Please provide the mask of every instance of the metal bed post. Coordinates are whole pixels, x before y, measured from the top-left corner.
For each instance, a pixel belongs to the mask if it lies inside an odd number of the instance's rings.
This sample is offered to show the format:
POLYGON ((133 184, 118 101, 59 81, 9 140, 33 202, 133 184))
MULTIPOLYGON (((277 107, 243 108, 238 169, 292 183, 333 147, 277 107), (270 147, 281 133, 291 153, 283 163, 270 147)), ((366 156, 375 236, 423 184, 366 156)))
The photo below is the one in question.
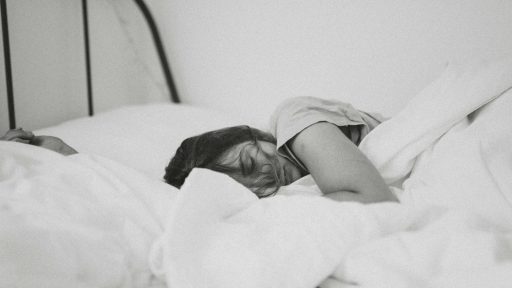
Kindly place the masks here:
POLYGON ((9 128, 12 129, 16 128, 16 123, 14 103, 14 97, 12 75, 11 63, 10 46, 9 35, 7 13, 7 5, 6 0, 0 0, 1 16, 3 40, 5 68, 6 82, 7 96, 7 100, 9 119, 9 128))
MULTIPOLYGON (((164 47, 156 24, 148 8, 143 0, 134 0, 144 17, 149 27, 158 55, 169 91, 170 95, 171 101, 175 103, 180 103, 180 99, 173 79, 168 61, 166 56, 164 47)), ((16 128, 16 124, 13 85, 10 48, 8 24, 7 11, 7 0, 0 0, 0 7, 3 42, 5 65, 8 110, 9 116, 9 125, 10 129, 16 128)), ((94 114, 93 99, 92 82, 91 63, 89 35, 89 26, 87 0, 82 0, 83 30, 85 58, 87 88, 88 110, 89 117, 94 114)))
POLYGON ((171 101, 175 103, 180 103, 180 99, 173 79, 168 61, 166 56, 164 47, 160 37, 158 29, 156 24, 147 6, 143 0, 134 0, 138 6, 146 20, 151 32, 157 51, 167 84, 170 93, 171 101))
POLYGON ((87 0, 82 0, 82 5, 83 25, 84 49, 85 54, 86 74, 87 95, 88 103, 88 115, 93 117, 94 113, 93 99, 92 82, 91 70, 90 53, 89 34, 88 13, 87 4, 87 0))
MULTIPOLYGON (((180 99, 174 82, 163 44, 157 26, 151 13, 143 0, 134 0, 142 13, 149 27, 159 58, 167 85, 169 90, 171 101, 175 103, 180 103, 180 99)), ((92 82, 90 57, 89 38, 88 12, 87 7, 87 0, 82 0, 83 23, 84 29, 84 38, 86 62, 87 84, 88 103, 89 113, 90 117, 94 114, 93 109, 92 82)))

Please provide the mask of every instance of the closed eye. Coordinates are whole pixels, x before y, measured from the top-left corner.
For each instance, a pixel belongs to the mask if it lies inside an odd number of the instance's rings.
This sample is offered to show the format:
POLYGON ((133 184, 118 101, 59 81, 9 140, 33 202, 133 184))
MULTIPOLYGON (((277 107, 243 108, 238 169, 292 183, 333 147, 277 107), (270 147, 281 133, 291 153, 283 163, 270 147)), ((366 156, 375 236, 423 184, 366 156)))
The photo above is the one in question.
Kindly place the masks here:
POLYGON ((248 175, 252 174, 255 170, 256 164, 255 165, 255 160, 251 157, 250 156, 248 162, 250 163, 247 166, 247 171, 248 175))
POLYGON ((247 176, 252 174, 254 172, 255 168, 255 161, 251 156, 242 157, 242 158, 240 162, 240 169, 243 176, 247 176))

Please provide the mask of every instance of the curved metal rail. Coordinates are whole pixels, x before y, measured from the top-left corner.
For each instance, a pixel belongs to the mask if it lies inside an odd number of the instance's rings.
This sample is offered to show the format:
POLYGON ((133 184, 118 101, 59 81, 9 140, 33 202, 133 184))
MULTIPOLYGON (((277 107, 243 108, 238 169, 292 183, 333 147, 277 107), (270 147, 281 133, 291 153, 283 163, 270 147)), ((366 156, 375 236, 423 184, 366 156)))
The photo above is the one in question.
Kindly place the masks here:
MULTIPOLYGON (((147 23, 151 33, 170 95, 170 100, 175 103, 180 103, 180 100, 167 58, 162 40, 159 33, 158 28, 150 11, 143 0, 133 0, 143 15, 147 23)), ((7 4, 6 0, 0 0, 0 7, 2 31, 5 65, 7 100, 9 119, 9 125, 10 129, 16 128, 16 124, 13 83, 12 74, 11 60, 7 11, 7 4)), ((85 58, 87 89, 88 113, 91 117, 94 113, 92 84, 91 61, 90 53, 89 32, 88 13, 87 0, 82 0, 83 30, 85 58)))

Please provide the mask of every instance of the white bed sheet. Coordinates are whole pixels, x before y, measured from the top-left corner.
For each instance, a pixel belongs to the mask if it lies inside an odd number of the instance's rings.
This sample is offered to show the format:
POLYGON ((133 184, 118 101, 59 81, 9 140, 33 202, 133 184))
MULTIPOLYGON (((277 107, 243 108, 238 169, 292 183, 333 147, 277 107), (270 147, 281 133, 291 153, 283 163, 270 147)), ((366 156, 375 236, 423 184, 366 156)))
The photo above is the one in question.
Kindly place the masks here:
POLYGON ((35 132, 60 137, 82 153, 71 157, 65 157, 43 149, 15 143, 0 143, 0 213, 1 245, 0 286, 39 287, 44 283, 52 287, 201 287, 306 287, 340 288, 358 285, 365 287, 506 287, 512 282, 512 229, 509 225, 512 158, 511 114, 512 92, 503 93, 512 83, 512 64, 503 61, 501 65, 467 71, 449 70, 420 94, 403 111, 370 134, 361 146, 400 198, 403 204, 375 204, 339 203, 318 196, 318 189, 307 177, 281 191, 279 196, 260 200, 244 187, 225 175, 202 169, 194 169, 180 193, 160 180, 165 166, 181 141, 190 135, 225 126, 244 124, 244 120, 210 110, 183 105, 163 104, 126 107, 35 132))
POLYGON ((512 115, 510 111, 512 104, 512 57, 494 62, 450 66, 439 79, 418 95, 397 115, 377 128, 371 136, 364 139, 360 147, 369 157, 389 184, 400 183, 395 189, 401 201, 410 205, 436 204, 451 207, 469 209, 502 226, 512 230, 512 115))
POLYGON ((67 157, 42 148, 13 142, 0 141, 0 287, 85 287, 165 287, 165 283, 156 279, 149 268, 148 257, 152 243, 163 231, 164 224, 170 212, 177 190, 161 181, 150 178, 139 172, 102 157, 80 154, 67 157))
POLYGON ((481 68, 448 69, 442 77, 421 93, 397 116, 368 135, 361 147, 384 175, 385 180, 396 185, 395 190, 402 200, 402 204, 373 204, 339 203, 317 196, 314 186, 288 187, 286 193, 301 192, 294 196, 280 195, 259 201, 251 192, 228 177, 208 170, 196 169, 186 182, 177 198, 173 215, 168 220, 165 234, 155 243, 152 255, 153 271, 173 287, 193 288, 208 287, 276 287, 311 288, 319 285, 324 288, 361 287, 509 287, 512 282, 512 206, 510 201, 512 190, 512 115, 509 111, 512 106, 512 62, 508 61, 481 68))
POLYGON ((165 281, 158 280, 150 269, 149 253, 154 241, 162 234, 178 190, 162 181, 165 167, 183 139, 213 129, 247 123, 224 112, 181 104, 158 103, 145 105, 129 106, 34 131, 35 135, 50 135, 60 137, 80 153, 66 157, 43 148, 0 140, 0 287, 166 287, 165 281))

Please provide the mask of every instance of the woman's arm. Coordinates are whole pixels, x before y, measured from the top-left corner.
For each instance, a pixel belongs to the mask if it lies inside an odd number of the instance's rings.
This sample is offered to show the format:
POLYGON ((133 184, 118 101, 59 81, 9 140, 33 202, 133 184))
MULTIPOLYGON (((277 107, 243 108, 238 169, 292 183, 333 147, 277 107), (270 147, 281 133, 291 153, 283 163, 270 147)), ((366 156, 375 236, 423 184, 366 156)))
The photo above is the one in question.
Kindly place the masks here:
POLYGON ((295 154, 304 164, 308 169, 322 192, 328 197, 340 201, 355 201, 365 203, 388 201, 397 201, 397 198, 392 193, 377 170, 369 160, 340 130, 336 125, 326 122, 319 122, 308 127, 298 134, 294 139, 290 140, 291 148, 295 154))

